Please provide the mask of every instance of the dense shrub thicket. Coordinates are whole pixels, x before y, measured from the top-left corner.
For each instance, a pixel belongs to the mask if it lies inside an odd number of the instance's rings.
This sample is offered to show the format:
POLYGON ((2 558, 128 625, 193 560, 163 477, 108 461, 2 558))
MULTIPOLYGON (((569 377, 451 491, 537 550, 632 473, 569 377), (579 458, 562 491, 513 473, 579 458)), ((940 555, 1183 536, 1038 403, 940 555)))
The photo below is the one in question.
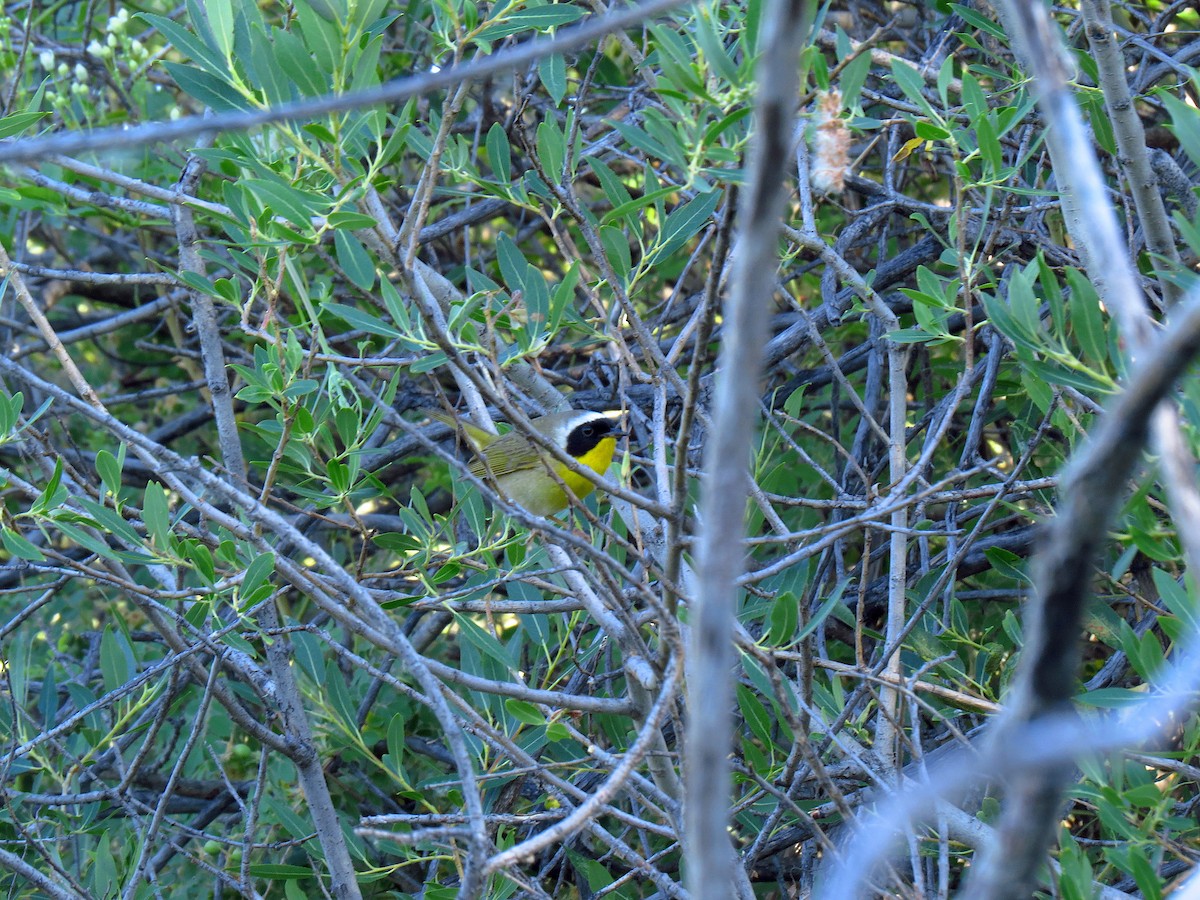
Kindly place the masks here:
MULTIPOLYGON (((689 863, 682 848, 688 681, 706 657, 686 647, 701 528, 742 538, 742 522, 703 522, 696 505, 713 424, 710 404, 726 332, 760 49, 775 23, 760 0, 686 5, 651 16, 615 3, 299 0, 287 5, 148 0, 135 5, 7 3, 0 29, 0 151, 38 150, 0 164, 4 352, 0 367, 0 881, 9 897, 293 896, 682 897, 689 863), (620 413, 628 431, 603 489, 552 521, 529 516, 466 472, 470 454, 430 410, 513 423, 564 405, 620 413), (172 136, 167 129, 207 110, 218 124, 297 101, 403 85, 402 100, 172 136), (590 43, 569 36, 608 15, 626 19, 590 43), (96 137, 70 148, 25 143, 45 133, 96 137)), ((1112 259, 1081 246, 1077 222, 1109 213, 1078 194, 1049 136, 1058 125, 988 3, 846 3, 816 8, 801 66, 794 156, 777 160, 788 190, 774 295, 757 298, 770 318, 737 613, 731 840, 750 890, 759 898, 818 895, 883 796, 968 746, 1006 702, 1028 633, 1029 559, 1047 539, 1064 469, 1150 345, 1117 324, 1105 274, 1133 265, 1145 317, 1184 307, 1200 242, 1193 179, 1200 156, 1194 7, 1160 2, 1055 10, 1079 108, 1101 171, 1128 248, 1112 259)), ((1191 528, 1152 461, 1095 490, 1120 499, 1115 521, 1093 523, 1098 556, 1068 574, 1089 593, 1080 625, 1043 623, 1070 670, 1072 703, 1085 721, 1135 720, 1200 618, 1186 560, 1191 528)), ((1067 797, 1048 813, 1059 837, 1040 889, 1057 897, 1161 896, 1200 859, 1196 718, 1179 710, 1138 748, 1079 757, 1067 797)), ((903 826, 892 863, 870 875, 875 895, 953 896, 996 837, 1003 787, 982 777, 903 826)), ((1177 434, 1193 445, 1200 400, 1193 378, 1173 393, 1177 434)))

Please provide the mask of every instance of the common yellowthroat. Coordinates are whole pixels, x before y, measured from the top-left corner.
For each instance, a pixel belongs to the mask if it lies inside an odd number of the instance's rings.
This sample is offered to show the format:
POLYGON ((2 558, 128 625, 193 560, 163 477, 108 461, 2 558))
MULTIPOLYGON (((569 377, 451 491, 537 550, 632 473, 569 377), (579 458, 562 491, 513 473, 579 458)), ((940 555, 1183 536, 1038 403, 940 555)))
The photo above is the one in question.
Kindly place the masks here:
MULTIPOLYGON (((431 417, 464 432, 472 444, 477 456, 468 467, 472 474, 493 482, 501 494, 536 516, 550 516, 566 508, 570 502, 563 485, 578 499, 593 492, 594 484, 583 476, 572 471, 527 437, 515 431, 499 436, 453 416, 435 410, 428 413, 431 417)), ((617 440, 622 435, 612 419, 600 412, 569 410, 531 419, 531 424, 537 433, 577 462, 602 475, 612 462, 617 440)))

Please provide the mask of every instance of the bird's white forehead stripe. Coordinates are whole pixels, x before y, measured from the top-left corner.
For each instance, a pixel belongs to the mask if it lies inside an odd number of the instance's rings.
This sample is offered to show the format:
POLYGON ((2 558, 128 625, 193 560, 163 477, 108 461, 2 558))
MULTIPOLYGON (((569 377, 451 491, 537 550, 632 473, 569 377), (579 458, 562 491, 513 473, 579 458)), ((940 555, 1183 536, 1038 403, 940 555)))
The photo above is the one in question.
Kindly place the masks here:
POLYGON ((575 428, 588 422, 599 421, 603 420, 607 421, 611 418, 603 413, 591 411, 581 411, 576 415, 571 417, 561 424, 556 431, 555 437, 556 441, 560 446, 565 445, 566 439, 575 428))

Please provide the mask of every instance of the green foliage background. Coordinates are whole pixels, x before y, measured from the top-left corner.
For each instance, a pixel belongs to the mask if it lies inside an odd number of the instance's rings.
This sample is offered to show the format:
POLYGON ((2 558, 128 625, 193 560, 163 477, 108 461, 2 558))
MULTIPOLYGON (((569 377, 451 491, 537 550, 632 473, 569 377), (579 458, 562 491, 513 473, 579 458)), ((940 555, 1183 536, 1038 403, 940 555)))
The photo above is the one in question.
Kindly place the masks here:
MULTIPOLYGON (((703 2, 515 72, 420 93, 399 107, 367 107, 176 144, 144 144, 6 166, 0 189, 0 239, 15 263, 2 309, 0 657, 0 863, 8 896, 315 896, 329 868, 298 775, 268 647, 285 647, 316 753, 364 894, 455 897, 468 859, 464 787, 441 721, 366 598, 425 659, 465 737, 494 854, 538 837, 617 776, 621 787, 588 809, 585 823, 489 870, 484 896, 649 896, 681 885, 678 776, 685 709, 670 690, 662 719, 646 723, 651 701, 681 661, 694 509, 743 159, 750 139, 761 4, 703 2), (582 408, 623 410, 634 434, 608 476, 648 499, 649 519, 597 499, 553 525, 489 506, 447 433, 423 412, 471 396, 533 409, 548 384, 582 408), (243 504, 196 473, 242 485, 213 419, 210 332, 226 370, 247 470, 243 504), (16 301, 20 277, 63 350, 16 301)), ((1024 565, 1054 504, 1058 472, 1123 374, 1121 342, 1069 243, 1030 90, 1001 29, 977 4, 824 5, 802 56, 801 122, 831 96, 850 145, 845 192, 814 193, 808 182, 811 132, 785 167, 796 190, 782 241, 763 399, 740 622, 733 838, 760 897, 813 890, 819 861, 895 772, 877 740, 881 696, 898 688, 882 676, 890 511, 908 509, 906 605, 897 758, 909 771, 976 732, 1002 702, 1020 650, 1024 565), (885 354, 907 345, 905 434, 888 432, 885 354), (900 440, 911 477, 894 493, 887 453, 900 440), (934 50, 944 25, 952 53, 934 50), (887 332, 880 304, 900 320, 887 332)), ((604 5, 300 0, 287 7, 193 0, 182 9, 149 1, 108 15, 90 4, 10 4, 0 34, 5 139, 275 106, 440 70, 570 26, 604 5)), ((1200 856, 1196 718, 1183 716, 1162 745, 1082 764, 1046 891, 1085 898, 1100 886, 1156 898, 1200 856)), ((1183 630, 1200 617, 1152 468, 1133 486, 1094 581, 1077 704, 1083 713, 1132 706, 1153 687, 1183 630)), ((1192 69, 1174 59, 1195 35, 1196 11, 1150 2, 1116 10, 1147 135, 1186 168, 1200 156, 1192 69)), ((917 831, 880 892, 953 895, 976 848, 969 830, 941 822, 917 831)), ((1078 91, 1119 210, 1125 196, 1092 58, 1076 44, 1078 91)), ((1163 183, 1185 260, 1172 279, 1187 286, 1200 242, 1191 183, 1163 183)), ((1125 223, 1150 295, 1162 299, 1136 220, 1125 223)), ((1178 394, 1189 430, 1198 419, 1195 381, 1178 394)), ((998 803, 990 794, 966 810, 986 825, 998 803)))

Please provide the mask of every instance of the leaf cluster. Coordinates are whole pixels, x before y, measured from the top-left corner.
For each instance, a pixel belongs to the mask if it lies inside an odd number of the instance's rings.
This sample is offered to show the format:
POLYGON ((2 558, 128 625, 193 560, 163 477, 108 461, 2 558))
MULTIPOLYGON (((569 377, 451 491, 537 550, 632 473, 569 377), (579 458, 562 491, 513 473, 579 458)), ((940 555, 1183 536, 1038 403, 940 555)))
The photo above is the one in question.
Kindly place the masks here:
MULTIPOLYGON (((398 108, 371 106, 114 154, 49 157, 3 170, 0 237, 7 253, 0 428, 0 851, 12 895, 152 896, 163 892, 312 897, 350 870, 344 896, 678 896, 687 868, 682 835, 687 620, 698 577, 692 552, 701 469, 734 265, 764 7, 750 1, 697 3, 514 72, 420 93, 398 108), (428 410, 548 413, 556 402, 621 413, 631 430, 602 489, 553 522, 531 518, 471 475, 453 436, 428 410)), ((968 742, 1005 701, 1022 649, 1027 563, 1054 508, 1061 469, 1129 370, 1124 341, 1073 243, 1031 88, 1003 30, 972 4, 825 5, 802 49, 796 158, 780 160, 790 191, 771 312, 739 604, 732 834, 743 870, 762 895, 813 891, 820 865, 873 803, 871 791, 968 742), (813 167, 837 168, 841 189, 822 187, 813 167), (837 141, 817 137, 818 108, 837 141)), ((299 0, 285 7, 193 0, 99 21, 87 7, 8 4, 0 32, 1 140, 231 110, 252 113, 307 98, 362 91, 553 37, 592 13, 579 3, 299 0), (86 70, 85 89, 63 92, 60 59, 86 70)), ((1084 655, 1076 701, 1083 715, 1136 706, 1198 627, 1196 589, 1155 468, 1134 482, 1094 572, 1085 633, 1060 636, 1084 655)), ((1046 890, 1083 898, 1100 885, 1155 897, 1200 854, 1196 719, 1185 715, 1158 746, 1083 763, 1046 890)), ((1169 265, 1149 249, 1120 167, 1098 72, 1080 43, 1078 88, 1152 303, 1190 286, 1200 240, 1188 163, 1200 163, 1194 72, 1176 59, 1195 11, 1148 3, 1126 9, 1120 31, 1140 114, 1163 141, 1161 190, 1182 257, 1169 265)), ((997 810, 995 791, 963 806, 980 831, 930 823, 879 891, 956 893, 997 810)), ((1193 379, 1176 396, 1190 445, 1200 410, 1193 379)))

